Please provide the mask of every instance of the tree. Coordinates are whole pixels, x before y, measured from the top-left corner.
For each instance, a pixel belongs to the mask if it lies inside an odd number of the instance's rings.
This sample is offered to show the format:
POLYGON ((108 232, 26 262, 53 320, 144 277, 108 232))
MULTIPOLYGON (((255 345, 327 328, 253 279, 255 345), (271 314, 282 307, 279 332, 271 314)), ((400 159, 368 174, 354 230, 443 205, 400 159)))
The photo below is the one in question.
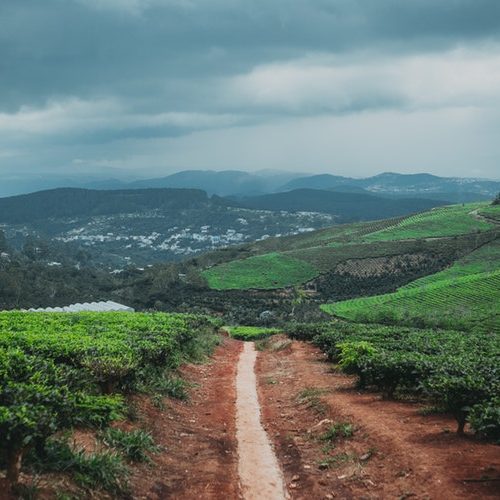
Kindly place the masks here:
POLYGON ((0 230, 0 253, 3 252, 8 252, 10 251, 8 243, 3 230, 0 230))
POLYGON ((500 192, 498 192, 492 203, 492 205, 500 205, 500 192))

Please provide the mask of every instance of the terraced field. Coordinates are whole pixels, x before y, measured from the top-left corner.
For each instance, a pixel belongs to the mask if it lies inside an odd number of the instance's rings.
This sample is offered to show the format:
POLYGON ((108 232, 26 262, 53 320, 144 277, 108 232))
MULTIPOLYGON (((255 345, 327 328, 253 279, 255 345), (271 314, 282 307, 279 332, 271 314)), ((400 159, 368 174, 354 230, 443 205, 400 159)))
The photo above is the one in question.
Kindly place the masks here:
POLYGON ((500 207, 493 207, 486 209, 485 203, 476 203, 474 204, 456 205, 438 208, 408 217, 403 220, 394 226, 370 234, 365 237, 365 241, 371 241, 411 239, 455 236, 475 232, 486 231, 493 228, 494 224, 479 220, 470 213, 479 210, 486 210, 496 213, 500 213, 500 207))
POLYGON ((281 288, 306 281, 317 275, 317 270, 311 264, 277 253, 271 253, 258 256, 245 259, 228 262, 207 270, 203 274, 212 289, 246 289, 251 288, 266 289, 281 288))
POLYGON ((448 328, 453 329, 500 332, 500 244, 498 239, 456 262, 453 266, 441 272, 419 279, 391 294, 359 298, 322 306, 324 311, 356 322, 365 322, 448 328))
POLYGON ((479 215, 492 220, 500 223, 500 205, 495 205, 493 206, 489 206, 483 207, 478 210, 479 215))
POLYGON ((220 290, 239 289, 262 289, 269 290, 302 284, 320 275, 334 270, 337 265, 350 259, 363 259, 415 254, 424 252, 456 258, 463 256, 491 239, 491 233, 497 227, 494 222, 486 222, 477 217, 477 212, 483 210, 491 214, 500 213, 500 208, 480 203, 444 207, 408 217, 365 223, 358 223, 338 226, 305 235, 255 243, 246 249, 251 253, 261 253, 244 259, 233 260, 216 265, 204 271, 203 275, 211 288, 220 290))

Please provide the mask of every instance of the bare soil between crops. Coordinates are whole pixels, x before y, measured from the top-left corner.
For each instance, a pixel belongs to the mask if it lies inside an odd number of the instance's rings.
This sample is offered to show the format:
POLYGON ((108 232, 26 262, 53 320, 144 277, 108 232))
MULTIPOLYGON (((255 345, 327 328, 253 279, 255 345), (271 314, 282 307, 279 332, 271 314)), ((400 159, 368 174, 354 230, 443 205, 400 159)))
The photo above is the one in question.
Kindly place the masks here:
MULTIPOLYGON (((471 434, 461 438, 454 433, 456 425, 452 418, 444 415, 420 415, 421 405, 409 402, 383 401, 378 393, 358 392, 355 388, 355 379, 334 371, 321 352, 309 344, 290 340, 283 336, 274 336, 267 344, 265 349, 244 358, 244 351, 252 351, 241 342, 225 337, 208 363, 184 366, 181 375, 192 384, 187 402, 165 399, 163 408, 145 396, 135 397, 136 419, 123 425, 150 430, 162 452, 152 455, 152 464, 131 465, 130 497, 136 499, 195 499, 220 500, 268 498, 273 500, 282 496, 265 493, 264 482, 273 483, 279 474, 285 497, 293 499, 500 499, 500 446, 477 441, 471 434), (326 440, 325 435, 337 423, 352 424, 353 436, 326 440), (241 433, 244 417, 251 415, 257 437, 247 433, 243 440, 241 433), (242 465, 242 456, 249 451, 255 458, 242 465), (265 462, 260 455, 261 445, 267 448, 265 462), (253 489, 248 489, 248 481, 255 477, 253 489), (246 398, 252 400, 247 408, 242 401, 246 398)), ((71 490, 68 479, 47 477, 42 481, 41 498, 54 498, 57 490, 71 490)), ((91 450, 96 446, 91 434, 78 436, 80 444, 91 450)), ((92 492, 91 498, 111 498, 103 492, 92 492)))
POLYGON ((455 434, 456 424, 452 418, 444 415, 420 415, 421 405, 405 402, 383 401, 378 393, 357 392, 353 378, 333 371, 321 352, 309 344, 276 339, 258 358, 257 367, 263 422, 274 443, 292 499, 486 499, 500 498, 500 446, 480 442, 472 436, 459 437, 455 434), (325 434, 334 423, 351 423, 354 429, 353 437, 325 440, 325 434))
MULTIPOLYGON (((270 441, 284 479, 286 496, 292 499, 489 499, 500 498, 500 446, 477 441, 471 434, 461 438, 455 434, 456 422, 447 415, 420 415, 422 405, 409 402, 385 401, 376 393, 356 391, 354 378, 334 371, 321 352, 309 344, 289 340, 283 336, 276 336, 258 353, 255 366, 261 425, 270 441), (329 427, 339 422, 353 424, 353 437, 326 442, 323 438, 329 427)), ((156 439, 166 450, 156 461, 156 467, 145 467, 133 474, 134 497, 152 499, 230 499, 279 498, 264 495, 264 482, 260 493, 242 488, 242 475, 237 436, 237 390, 238 364, 242 357, 243 343, 226 338, 223 346, 218 348, 210 364, 186 367, 184 375, 196 385, 188 403, 174 403, 161 415, 152 415, 156 439)), ((269 463, 256 459, 252 465, 255 476, 269 469, 269 463)), ((259 411, 253 407, 249 412, 259 411)))
POLYGON ((182 375, 193 385, 188 402, 182 402, 167 400, 165 410, 160 410, 150 405, 140 409, 154 436, 156 443, 163 448, 163 452, 155 457, 153 466, 146 465, 136 469, 131 480, 133 498, 142 499, 239 499, 240 495, 236 433, 236 389, 235 384, 237 364, 243 346, 242 342, 225 337, 222 345, 217 348, 210 362, 205 364, 185 366, 182 370, 182 375))

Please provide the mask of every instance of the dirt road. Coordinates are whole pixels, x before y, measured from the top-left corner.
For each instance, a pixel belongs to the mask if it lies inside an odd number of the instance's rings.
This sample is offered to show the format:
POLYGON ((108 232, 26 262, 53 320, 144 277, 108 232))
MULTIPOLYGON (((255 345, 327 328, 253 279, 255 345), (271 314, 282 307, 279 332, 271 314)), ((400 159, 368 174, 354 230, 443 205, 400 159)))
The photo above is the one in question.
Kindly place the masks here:
POLYGON ((143 424, 150 423, 157 441, 166 450, 155 458, 156 467, 145 466, 136 471, 132 479, 134 498, 161 499, 282 499, 288 494, 291 499, 480 499, 499 498, 500 447, 481 443, 470 437, 460 438, 453 433, 455 425, 452 419, 441 415, 422 416, 416 404, 384 401, 376 394, 355 392, 351 378, 331 371, 322 354, 310 345, 277 337, 264 351, 256 353, 251 345, 228 339, 217 350, 211 364, 191 366, 184 369, 184 374, 194 385, 190 402, 169 402, 169 408, 161 410, 150 405, 140 408, 145 414, 143 424), (328 435, 334 425, 343 430, 337 437, 328 435))
POLYGON ((238 469, 242 495, 247 500, 283 500, 287 497, 283 483, 283 477, 274 452, 267 435, 261 424, 261 413, 257 394, 256 377, 254 369, 257 355, 253 343, 247 342, 245 345, 238 364, 237 375, 236 426, 238 449, 239 465, 238 469))

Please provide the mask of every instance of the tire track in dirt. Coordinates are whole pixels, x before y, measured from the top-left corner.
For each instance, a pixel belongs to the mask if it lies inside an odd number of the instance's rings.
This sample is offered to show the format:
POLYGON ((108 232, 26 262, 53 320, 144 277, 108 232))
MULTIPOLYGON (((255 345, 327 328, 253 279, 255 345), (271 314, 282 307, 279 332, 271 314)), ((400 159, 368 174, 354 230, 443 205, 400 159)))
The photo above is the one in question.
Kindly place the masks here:
POLYGON ((238 469, 242 492, 244 500, 285 500, 287 496, 283 481, 283 477, 277 459, 267 435, 261 423, 261 415, 257 391, 255 368, 257 354, 253 342, 246 342, 238 363, 236 386, 237 399, 236 404, 236 432, 238 447, 239 464, 238 469))

